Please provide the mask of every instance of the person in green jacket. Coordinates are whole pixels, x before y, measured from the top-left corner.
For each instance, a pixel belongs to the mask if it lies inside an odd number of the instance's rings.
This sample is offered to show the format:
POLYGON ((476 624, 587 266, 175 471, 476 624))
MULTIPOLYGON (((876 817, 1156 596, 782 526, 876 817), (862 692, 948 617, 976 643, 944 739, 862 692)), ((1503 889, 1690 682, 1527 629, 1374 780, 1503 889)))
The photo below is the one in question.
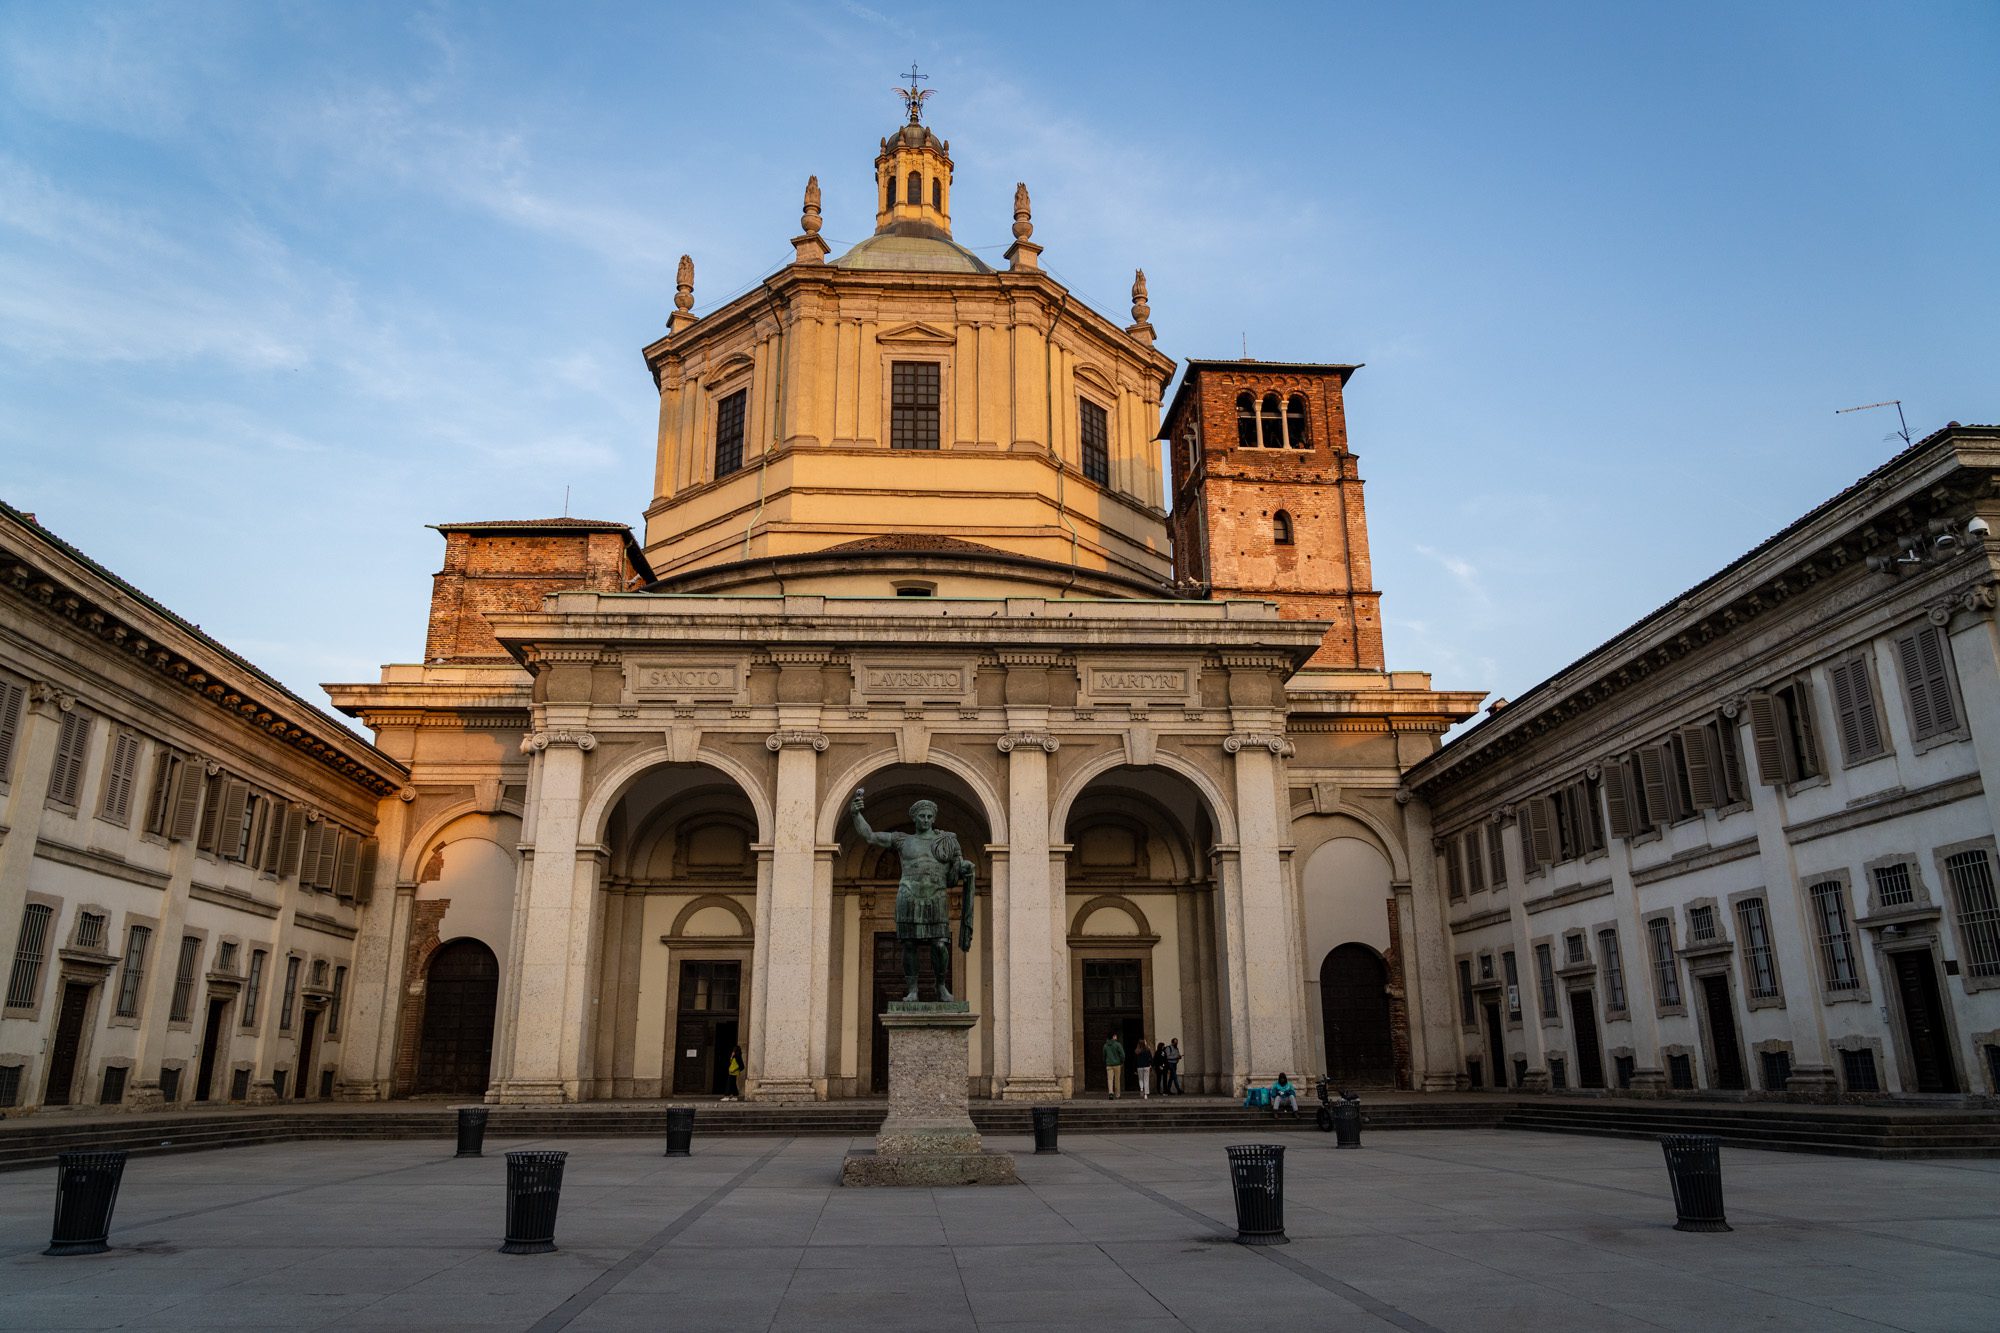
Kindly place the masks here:
POLYGON ((1112 1100, 1120 1097, 1126 1051, 1115 1031, 1107 1040, 1103 1049, 1109 1095, 1112 1100))

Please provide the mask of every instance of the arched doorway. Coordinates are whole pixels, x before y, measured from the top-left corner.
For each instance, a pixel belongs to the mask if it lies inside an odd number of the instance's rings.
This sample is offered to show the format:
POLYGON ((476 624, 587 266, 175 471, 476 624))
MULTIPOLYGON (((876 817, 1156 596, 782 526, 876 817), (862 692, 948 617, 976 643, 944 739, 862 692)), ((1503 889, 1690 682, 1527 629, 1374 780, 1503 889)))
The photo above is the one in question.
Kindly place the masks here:
POLYGON ((433 953, 428 966, 416 1090, 420 1094, 481 1095, 489 1084, 499 972, 495 954, 479 940, 462 938, 444 944, 433 953))
POLYGON ((1328 1078, 1337 1085, 1394 1085, 1395 1069, 1387 969, 1382 956, 1365 944, 1345 943, 1327 953, 1319 973, 1328 1078))

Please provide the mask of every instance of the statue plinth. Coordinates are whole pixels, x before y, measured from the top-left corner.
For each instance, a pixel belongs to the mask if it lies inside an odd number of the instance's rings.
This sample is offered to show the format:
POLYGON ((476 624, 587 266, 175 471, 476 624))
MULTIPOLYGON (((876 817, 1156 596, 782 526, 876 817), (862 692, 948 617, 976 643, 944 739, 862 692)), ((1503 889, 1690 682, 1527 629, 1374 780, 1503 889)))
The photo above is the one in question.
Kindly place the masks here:
POLYGON ((874 1151, 851 1152, 843 1163, 842 1184, 860 1186, 934 1186, 1018 1183, 1013 1160, 1009 1153, 985 1149, 968 1113, 967 1080, 969 1033, 978 1018, 964 1001, 924 1002, 892 1002, 881 1018, 889 1039, 889 1112, 878 1134, 874 1151))

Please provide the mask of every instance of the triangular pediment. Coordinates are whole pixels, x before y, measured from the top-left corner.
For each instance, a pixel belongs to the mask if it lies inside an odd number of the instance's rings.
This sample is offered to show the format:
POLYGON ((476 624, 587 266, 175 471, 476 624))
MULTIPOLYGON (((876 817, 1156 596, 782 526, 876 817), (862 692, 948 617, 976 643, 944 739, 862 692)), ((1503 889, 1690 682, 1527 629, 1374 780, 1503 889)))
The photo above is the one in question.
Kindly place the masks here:
POLYGON ((878 342, 907 346, 954 346, 957 338, 949 331, 922 323, 907 323, 878 333, 878 342))

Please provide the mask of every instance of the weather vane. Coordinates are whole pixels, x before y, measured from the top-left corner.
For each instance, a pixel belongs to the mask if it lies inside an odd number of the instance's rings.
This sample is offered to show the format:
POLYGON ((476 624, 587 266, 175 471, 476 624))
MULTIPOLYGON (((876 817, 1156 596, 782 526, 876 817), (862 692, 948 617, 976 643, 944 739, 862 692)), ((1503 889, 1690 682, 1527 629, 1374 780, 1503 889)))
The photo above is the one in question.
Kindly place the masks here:
POLYGON ((924 102, 933 94, 934 90, 920 90, 917 85, 920 80, 928 82, 928 76, 921 75, 914 60, 912 68, 904 77, 909 78, 910 83, 907 88, 899 86, 895 90, 905 101, 910 123, 917 125, 920 121, 924 102))

